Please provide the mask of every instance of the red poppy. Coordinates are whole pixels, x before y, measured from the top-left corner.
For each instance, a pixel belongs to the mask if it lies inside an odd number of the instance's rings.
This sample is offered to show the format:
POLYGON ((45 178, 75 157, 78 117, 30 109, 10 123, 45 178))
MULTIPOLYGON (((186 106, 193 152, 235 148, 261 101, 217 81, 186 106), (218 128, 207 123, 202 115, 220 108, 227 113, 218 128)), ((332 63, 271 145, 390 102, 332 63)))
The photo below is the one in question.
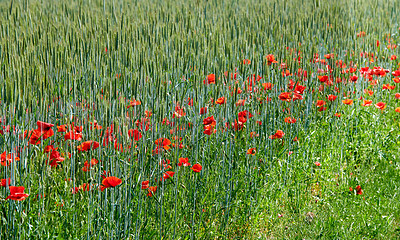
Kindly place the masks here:
POLYGON ((271 65, 273 63, 279 63, 275 60, 275 56, 273 54, 269 54, 265 57, 267 61, 268 66, 269 65, 271 65))
POLYGON ((321 163, 317 161, 314 163, 314 164, 319 167, 320 165, 321 167, 321 163))
POLYGON ((203 82, 205 84, 215 84, 215 78, 216 80, 215 75, 216 74, 211 74, 207 75, 206 81, 205 79, 203 82))
POLYGON ((328 95, 328 99, 329 101, 333 101, 336 100, 337 96, 333 95, 328 95))
POLYGON ((360 185, 359 184, 356 188, 356 194, 358 195, 362 195, 363 193, 362 189, 360 185))
POLYGON ((204 107, 200 109, 200 115, 202 115, 206 113, 207 113, 207 107, 204 107))
POLYGON ((121 179, 114 176, 109 176, 111 177, 107 177, 102 180, 101 191, 105 191, 103 190, 107 188, 113 187, 113 188, 121 184, 122 182, 122 180, 121 179))
POLYGON ((287 117, 283 120, 287 123, 295 123, 298 121, 294 118, 290 117, 287 117))
POLYGON ((201 171, 202 170, 202 166, 200 164, 196 164, 192 166, 194 167, 190 168, 194 171, 192 172, 197 172, 197 173, 201 171))
POLYGON ((213 125, 206 125, 205 124, 203 133, 209 135, 213 134, 211 133, 216 133, 216 128, 215 130, 213 125))
POLYGON ((135 100, 131 100, 128 106, 126 107, 129 108, 135 106, 141 105, 141 101, 135 100))
POLYGON ((216 102, 216 104, 217 104, 221 105, 225 103, 226 101, 225 97, 220 97, 222 98, 218 98, 216 102))
POLYGON ((160 138, 156 140, 155 143, 158 146, 156 147, 161 147, 165 149, 165 150, 169 150, 171 147, 170 148, 171 142, 168 138, 160 138))
POLYGON ((400 107, 398 107, 395 109, 395 113, 396 112, 400 113, 400 107))
POLYGON ((175 172, 171 171, 166 171, 163 175, 163 180, 166 180, 174 176, 175 172))
POLYGON ((203 125, 207 125, 216 126, 216 121, 213 116, 209 117, 208 117, 203 120, 203 125))
POLYGON ((294 93, 297 94, 303 94, 306 88, 305 86, 297 85, 294 90, 294 93))
POLYGON ((74 131, 69 131, 71 132, 66 133, 64 137, 65 140, 72 140, 81 141, 82 139, 82 133, 78 133, 74 131))
POLYGON ((347 105, 352 105, 353 104, 353 100, 349 99, 344 99, 346 100, 342 100, 343 103, 347 105))
POLYGON ((145 180, 147 181, 142 181, 141 188, 142 189, 148 189, 149 187, 149 180, 145 180))
POLYGON ((183 166, 181 165, 186 166, 191 166, 190 162, 189 164, 189 159, 187 158, 179 158, 179 161, 178 166, 183 166))
POLYGON ((325 75, 323 76, 317 76, 320 82, 324 82, 328 81, 329 77, 325 75))
POLYGON ((21 201, 25 199, 30 195, 25 193, 24 192, 25 188, 22 186, 16 187, 18 186, 9 186, 10 194, 6 199, 6 200, 8 199, 12 200, 21 201))
POLYGON ((271 139, 280 139, 284 137, 285 133, 281 130, 277 130, 275 134, 268 137, 271 139))
POLYGON ((82 144, 77 147, 78 151, 87 151, 92 149, 92 150, 96 149, 100 146, 99 142, 91 140, 90 141, 86 141, 82 143, 82 144))
POLYGON ((50 162, 48 164, 53 167, 56 167, 58 164, 59 163, 64 161, 66 159, 62 157, 61 157, 60 153, 58 151, 54 150, 50 153, 49 160, 50 162))
POLYGON ((12 163, 11 162, 15 161, 19 161, 20 159, 19 157, 12 153, 7 154, 5 150, 0 156, 0 162, 2 166, 8 166, 12 163))
POLYGON ((360 105, 364 106, 371 106, 372 104, 372 100, 363 100, 363 104, 360 105))
POLYGON ((150 186, 148 189, 148 194, 147 195, 148 197, 152 197, 156 191, 157 190, 157 186, 150 186))
POLYGON ((383 111, 386 107, 386 103, 382 102, 379 102, 375 104, 375 107, 383 111))
POLYGON ((279 98, 280 100, 290 102, 291 100, 291 93, 289 92, 282 92, 279 96, 279 98))
POLYGON ((256 148, 251 148, 247 150, 247 154, 250 155, 255 155, 256 153, 256 148))
POLYGON ((139 130, 135 129, 129 129, 128 132, 129 137, 133 138, 135 141, 139 141, 142 137, 142 135, 139 130))
POLYGON ((8 179, 1 179, 0 182, 0 186, 5 187, 12 185, 11 184, 11 178, 6 178, 8 179))
POLYGON ((57 131, 60 132, 67 132, 67 130, 66 125, 59 125, 61 126, 57 126, 57 131))
POLYGON ((264 90, 271 90, 273 86, 273 84, 269 82, 267 83, 262 83, 262 88, 263 86, 264 90))
POLYGON ((325 105, 327 103, 325 101, 321 100, 317 100, 316 107, 321 107, 325 105))

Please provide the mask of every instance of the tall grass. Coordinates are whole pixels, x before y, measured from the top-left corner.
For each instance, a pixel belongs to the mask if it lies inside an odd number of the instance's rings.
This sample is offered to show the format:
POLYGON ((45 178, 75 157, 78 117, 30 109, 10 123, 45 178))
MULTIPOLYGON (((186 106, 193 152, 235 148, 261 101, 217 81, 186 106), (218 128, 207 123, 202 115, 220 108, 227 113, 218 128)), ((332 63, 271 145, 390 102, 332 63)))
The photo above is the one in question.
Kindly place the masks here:
POLYGON ((0 85, 2 126, 11 126, 10 133, 5 130, 0 141, 3 151, 16 153, 15 147, 19 147, 19 160, 0 168, 0 178, 11 178, 11 186, 23 186, 30 196, 23 201, 4 200, 10 193, 8 186, 0 189, 0 237, 6 239, 49 238, 72 239, 129 239, 290 238, 367 238, 398 237, 399 226, 398 197, 398 137, 396 105, 393 92, 381 91, 383 84, 392 83, 390 72, 378 81, 373 97, 366 96, 363 91, 371 85, 358 71, 365 66, 380 66, 394 71, 398 68, 397 60, 389 60, 399 49, 387 49, 389 44, 398 44, 398 1, 232 1, 177 1, 13 1, 0 3, 0 85), (72 124, 83 127, 83 141, 64 140, 65 133, 55 131, 55 135, 37 145, 29 144, 23 133, 36 128, 37 120, 57 125, 72 124), (321 90, 317 76, 325 75, 347 79, 352 75, 340 72, 351 67, 357 67, 358 83, 336 83, 321 90), (306 87, 302 100, 285 102, 279 99, 280 93, 292 91, 288 87, 289 81, 306 87), (65 158, 57 167, 50 167, 44 148, 52 143, 65 158), (100 191, 103 171, 122 179, 122 185, 100 191), (248 110, 253 115, 238 131, 231 127, 240 111, 248 110), (387 103, 388 107, 382 112, 374 107, 361 107, 359 97, 387 103), (175 145, 171 150, 155 152, 155 140, 168 137, 175 145), (203 119, 214 115, 217 131, 210 135, 204 134, 203 119), (87 152, 77 152, 77 146, 88 140, 98 141, 101 147, 87 152), (192 165, 201 164, 203 169, 198 173, 178 164, 180 158, 187 158, 192 165), (115 148, 113 142, 103 147, 107 129, 113 129, 114 140, 124 148, 115 148), (138 129, 144 137, 135 142, 128 137, 128 129, 138 129), (145 180, 158 188, 152 197, 147 196, 149 190, 140 188, 145 180), (321 58, 332 52, 335 56, 324 64, 313 61, 316 54, 321 58), (94 158, 100 162, 89 171, 83 171, 84 163, 94 158), (348 190, 362 185, 366 200, 348 190), (319 112, 315 102, 321 99, 327 101, 327 110, 319 112), (278 129, 286 133, 283 139, 269 139, 278 129), (215 84, 203 84, 209 74, 216 74, 215 84), (72 191, 83 184, 90 184, 90 191, 72 191), (283 76, 280 63, 286 63, 290 76, 283 76), (273 54, 278 62, 268 65, 267 54, 273 54), (273 83, 272 90, 263 91, 261 83, 273 83), (338 100, 331 102, 325 100, 328 94, 337 94, 338 100), (175 172, 174 176, 162 182, 166 170, 175 172), (250 86, 248 79, 254 75, 263 77, 250 86), (355 100, 351 107, 342 103, 346 97, 355 100), (142 104, 127 108, 131 100, 139 100, 142 104), (374 54, 374 61, 360 55, 365 52, 374 54), (289 116, 298 120, 289 125, 283 119, 289 116), (221 97, 227 98, 225 104, 219 105, 214 102, 221 97), (95 119, 103 129, 90 129, 95 119), (337 60, 342 60, 348 67, 338 68, 337 60), (332 73, 321 73, 328 65, 332 67, 332 73), (256 148, 256 155, 246 154, 249 148, 256 148), (299 68, 308 73, 306 79, 300 75, 299 68), (205 115, 198 114, 203 107, 209 108, 205 115), (366 37, 356 37, 360 31, 366 31, 366 37), (171 169, 163 168, 169 158, 171 169), (310 211, 317 217, 303 217, 310 211), (235 103, 247 99, 243 107, 235 103), (356 209, 357 205, 363 206, 367 210, 356 209), (182 108, 185 114, 175 114, 182 108))

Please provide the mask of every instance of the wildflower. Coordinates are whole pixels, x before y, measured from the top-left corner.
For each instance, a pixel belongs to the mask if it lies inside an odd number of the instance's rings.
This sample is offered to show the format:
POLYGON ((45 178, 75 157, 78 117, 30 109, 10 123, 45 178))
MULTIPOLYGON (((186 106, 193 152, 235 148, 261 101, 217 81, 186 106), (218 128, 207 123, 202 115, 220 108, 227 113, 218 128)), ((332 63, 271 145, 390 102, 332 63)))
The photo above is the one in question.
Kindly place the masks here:
POLYGON ((141 189, 148 189, 149 187, 149 180, 145 180, 147 181, 142 181, 142 183, 141 186, 142 184, 141 189))
POLYGON ((328 99, 329 101, 333 101, 336 100, 337 96, 333 95, 328 95, 328 99))
POLYGON ((5 187, 6 187, 11 185, 11 178, 6 178, 8 179, 0 179, 0 186, 5 187))
POLYGON ((189 159, 187 158, 179 158, 179 161, 178 166, 183 166, 181 165, 186 166, 191 166, 190 162, 189 164, 189 159))
POLYGON ((314 163, 314 164, 319 167, 320 165, 321 167, 321 163, 317 161, 314 163))
POLYGON ((225 97, 220 97, 222 98, 218 98, 216 102, 216 104, 217 104, 221 105, 225 103, 226 101, 225 97))
POLYGON ((190 168, 194 171, 192 172, 197 172, 197 173, 201 171, 202 170, 202 166, 200 164, 196 164, 192 166, 194 167, 190 168))
POLYGON ((174 176, 175 172, 171 171, 166 171, 163 175, 163 180, 166 180, 174 176))
POLYGON ((147 195, 148 197, 152 197, 156 191, 157 190, 157 186, 150 186, 148 189, 148 194, 147 195))
POLYGON ((92 150, 96 149, 100 146, 99 142, 90 140, 91 141, 86 141, 81 144, 82 145, 77 146, 78 151, 87 151, 92 149, 92 150))
POLYGON ((122 182, 122 180, 114 176, 109 176, 111 177, 107 177, 102 180, 101 191, 104 191, 104 189, 112 187, 113 188, 121 184, 122 182))
POLYGON ((275 61, 275 56, 273 54, 269 54, 265 57, 267 61, 268 66, 269 65, 271 65, 273 63, 277 63, 276 59, 275 61))
POLYGON ((247 154, 250 155, 255 155, 256 153, 256 148, 251 148, 247 150, 247 154))
POLYGON ((141 105, 141 101, 137 100, 131 100, 128 106, 126 107, 129 108, 134 106, 138 106, 141 105))
POLYGON ((352 105, 353 104, 353 100, 349 99, 344 99, 346 100, 342 100, 343 103, 347 105, 352 105))
POLYGON ((279 96, 279 98, 280 100, 290 102, 291 100, 291 93, 289 92, 282 92, 279 96))
POLYGON ((277 130, 275 134, 268 137, 271 139, 279 139, 283 138, 284 134, 285 135, 283 131, 281 130, 277 130))
POLYGON ((379 102, 375 104, 375 107, 383 111, 386 107, 386 103, 382 102, 379 102))
POLYGON ((211 74, 207 75, 207 76, 206 80, 203 81, 204 84, 215 84, 215 74, 211 74))
POLYGON ((139 141, 142 137, 142 135, 140 131, 136 129, 129 129, 128 132, 129 137, 134 139, 135 141, 139 141))
POLYGON ((8 199, 12 200, 21 201, 25 199, 30 195, 25 193, 24 194, 25 187, 21 186, 17 187, 17 186, 9 186, 10 194, 6 199, 6 200, 8 199))
POLYGON ((371 106, 372 104, 372 100, 363 100, 363 104, 360 105, 364 106, 371 106))

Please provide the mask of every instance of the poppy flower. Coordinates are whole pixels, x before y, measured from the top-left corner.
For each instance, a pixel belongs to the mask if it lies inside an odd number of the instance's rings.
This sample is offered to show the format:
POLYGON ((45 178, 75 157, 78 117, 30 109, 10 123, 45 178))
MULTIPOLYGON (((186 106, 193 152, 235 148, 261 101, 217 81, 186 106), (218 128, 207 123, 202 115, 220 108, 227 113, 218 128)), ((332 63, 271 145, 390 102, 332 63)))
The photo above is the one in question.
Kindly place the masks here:
POLYGON ((317 100, 316 107, 321 107, 325 105, 327 103, 325 101, 321 100, 317 100))
POLYGON ((267 61, 268 66, 269 65, 271 65, 273 63, 279 63, 275 60, 275 56, 273 54, 269 54, 265 57, 267 61))
POLYGON ((100 143, 99 142, 90 140, 91 141, 86 141, 82 143, 82 144, 77 147, 78 151, 87 151, 93 149, 91 150, 97 149, 100 145, 100 143))
POLYGON ((339 117, 341 117, 341 114, 339 113, 335 113, 334 116, 339 117))
POLYGON ((216 121, 213 116, 209 117, 208 117, 203 120, 203 125, 207 125, 216 126, 216 121))
POLYGON ((8 179, 1 179, 0 182, 0 186, 5 187, 12 185, 11 184, 11 178, 6 178, 8 179))
POLYGON ((67 130, 66 125, 59 125, 61 126, 57 126, 57 132, 67 132, 67 130))
POLYGON ((163 149, 167 150, 171 149, 170 144, 171 146, 171 141, 167 138, 160 138, 156 140, 155 141, 155 145, 157 145, 157 147, 162 147, 163 149))
POLYGON ((36 129, 31 131, 26 131, 24 132, 24 136, 25 138, 29 138, 29 144, 37 145, 41 143, 40 139, 42 134, 40 130, 36 129))
POLYGON ((216 104, 217 104, 221 105, 225 103, 226 101, 225 97, 220 97, 222 98, 218 98, 216 102, 216 104))
POLYGON ((371 106, 372 104, 372 100, 363 100, 363 104, 360 105, 364 106, 371 106))
POLYGON ((189 164, 189 159, 187 158, 179 158, 179 161, 178 166, 183 166, 181 165, 186 166, 191 166, 190 162, 189 164))
POLYGON ((71 132, 66 133, 64 137, 65 140, 72 140, 81 141, 82 139, 82 133, 78 133, 74 131, 69 131, 71 132))
POLYGON ((287 123, 295 123, 298 121, 294 118, 290 117, 287 117, 283 120, 287 123))
POLYGON ((297 85, 294 90, 294 93, 297 94, 303 94, 306 88, 305 86, 297 85))
POLYGON ((293 97, 293 101, 298 100, 302 100, 303 98, 303 96, 297 93, 294 93, 293 97))
POLYGON ((386 103, 382 102, 379 102, 375 104, 375 107, 383 111, 386 107, 386 103))
POLYGON ((289 92, 282 92, 279 96, 279 98, 280 100, 290 102, 291 100, 291 93, 289 92))
POLYGON ((216 128, 215 130, 213 125, 206 125, 205 124, 203 133, 209 135, 213 134, 211 133, 216 133, 216 128))
POLYGON ((356 188, 356 194, 358 195, 362 195, 363 193, 362 189, 360 185, 359 184, 356 188))
POLYGON ((145 180, 147 181, 142 181, 141 185, 141 189, 148 189, 149 187, 149 180, 145 180))
POLYGON ((163 178, 161 179, 166 180, 174 176, 175 172, 171 171, 167 171, 163 174, 163 178))
POLYGON ((142 137, 142 135, 139 130, 135 129, 129 129, 128 132, 129 137, 134 139, 135 141, 139 141, 142 137))
POLYGON ((269 82, 265 83, 262 83, 262 86, 264 90, 271 90, 273 86, 273 84, 269 82))
POLYGON ((314 164, 319 167, 320 165, 321 167, 321 163, 317 161, 314 163, 314 164))
POLYGON ((251 148, 247 150, 247 154, 250 155, 255 155, 256 153, 256 148, 251 148))
POLYGON ((351 99, 346 99, 341 101, 343 102, 343 103, 347 105, 352 105, 353 104, 353 100, 351 99))
POLYGON ((323 82, 321 83, 328 81, 329 77, 325 75, 323 76, 317 76, 320 82, 323 82))
POLYGON ((131 100, 128 106, 126 107, 129 108, 134 106, 138 106, 141 105, 141 101, 135 100, 131 100))
POLYGON ((148 189, 148 194, 147 195, 148 197, 152 197, 156 191, 157 190, 157 186, 150 186, 148 189))
POLYGON ((7 154, 5 150, 0 156, 0 164, 3 166, 8 166, 12 163, 11 162, 15 161, 19 161, 20 159, 19 157, 14 154, 11 153, 7 154))
POLYGON ((194 171, 192 172, 197 172, 197 173, 201 171, 202 170, 202 166, 200 164, 196 164, 192 166, 194 167, 190 168, 194 171))
POLYGON ((268 137, 271 139, 280 139, 284 137, 285 133, 281 130, 277 130, 275 134, 268 137))
POLYGON ((216 79, 215 74, 209 74, 208 76, 207 74, 206 80, 203 81, 204 84, 214 84, 216 83, 215 80, 216 79))
POLYGON ((333 95, 328 95, 328 99, 329 101, 333 101, 336 100, 337 96, 333 95))
POLYGON ((6 199, 6 200, 8 199, 12 200, 21 201, 25 199, 30 195, 25 193, 24 194, 25 187, 21 186, 17 187, 17 186, 9 186, 10 194, 6 199))
POLYGON ((200 109, 200 115, 206 114, 207 112, 207 107, 204 107, 200 109))
POLYGON ((121 184, 122 182, 122 180, 121 179, 114 176, 109 176, 111 177, 107 177, 102 180, 101 191, 105 191, 103 190, 107 188, 113 187, 113 188, 121 184))
POLYGON ((54 150, 50 153, 49 160, 50 161, 49 164, 50 166, 55 167, 59 164, 58 163, 62 162, 66 159, 62 157, 61 157, 60 153, 58 151, 54 150))

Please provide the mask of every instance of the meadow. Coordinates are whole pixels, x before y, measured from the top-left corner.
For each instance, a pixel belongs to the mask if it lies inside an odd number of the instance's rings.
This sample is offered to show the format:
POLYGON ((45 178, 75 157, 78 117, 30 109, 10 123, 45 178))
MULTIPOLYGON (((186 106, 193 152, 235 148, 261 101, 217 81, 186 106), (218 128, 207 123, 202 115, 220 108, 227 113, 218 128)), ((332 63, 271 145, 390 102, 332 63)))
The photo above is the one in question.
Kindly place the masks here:
POLYGON ((156 0, 68 1, 12 0, 0 2, 0 211, 0 239, 400 239, 400 107, 399 2, 394 0, 331 1, 291 0, 236 0, 218 1, 182 0, 166 1, 156 0))

